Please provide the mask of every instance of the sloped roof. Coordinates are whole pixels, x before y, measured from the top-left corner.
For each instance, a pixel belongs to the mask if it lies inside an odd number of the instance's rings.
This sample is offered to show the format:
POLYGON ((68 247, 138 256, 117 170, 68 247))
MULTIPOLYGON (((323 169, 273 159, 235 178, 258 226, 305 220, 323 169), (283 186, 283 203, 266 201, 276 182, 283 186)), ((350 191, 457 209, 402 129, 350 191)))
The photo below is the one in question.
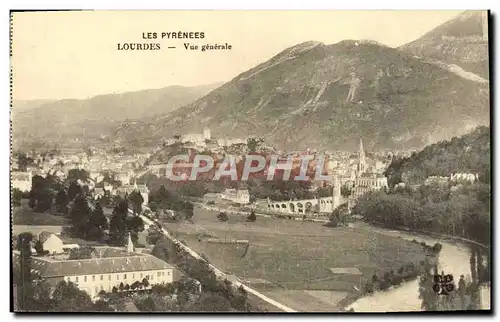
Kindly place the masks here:
POLYGON ((45 243, 45 241, 46 241, 51 237, 49 236, 55 235, 54 233, 46 231, 43 231, 39 234, 38 239, 39 239, 41 243, 45 243))
POLYGON ((54 260, 47 258, 33 257, 32 268, 36 271, 43 277, 55 277, 80 275, 105 274, 138 271, 142 271, 159 270, 173 268, 171 265, 149 254, 138 255, 125 257, 98 258, 78 260, 54 260))

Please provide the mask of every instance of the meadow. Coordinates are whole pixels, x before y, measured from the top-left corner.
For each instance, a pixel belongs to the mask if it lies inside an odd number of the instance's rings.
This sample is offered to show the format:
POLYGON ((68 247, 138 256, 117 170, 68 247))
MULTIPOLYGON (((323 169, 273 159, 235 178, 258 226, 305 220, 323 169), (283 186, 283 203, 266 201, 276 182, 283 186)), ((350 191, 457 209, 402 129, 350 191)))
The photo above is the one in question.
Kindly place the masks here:
POLYGON ((380 276, 392 269, 395 273, 402 265, 412 262, 417 265, 424 258, 424 253, 420 245, 395 237, 384 235, 372 230, 368 227, 356 228, 341 227, 333 228, 326 227, 319 223, 259 217, 256 222, 246 222, 246 217, 239 215, 229 215, 228 222, 220 222, 217 218, 218 213, 196 208, 195 212, 194 223, 164 223, 171 233, 227 274, 234 275, 246 284, 295 309, 308 311, 339 310, 338 302, 348 296, 352 296, 376 274, 380 276), (235 240, 248 240, 248 245, 231 243, 235 240), (214 238, 228 243, 213 242, 214 238))
POLYGON ((31 208, 26 205, 22 205, 14 208, 13 207, 12 214, 13 225, 26 225, 49 226, 64 226, 69 224, 69 220, 62 215, 57 216, 49 213, 38 213, 34 212, 31 208))

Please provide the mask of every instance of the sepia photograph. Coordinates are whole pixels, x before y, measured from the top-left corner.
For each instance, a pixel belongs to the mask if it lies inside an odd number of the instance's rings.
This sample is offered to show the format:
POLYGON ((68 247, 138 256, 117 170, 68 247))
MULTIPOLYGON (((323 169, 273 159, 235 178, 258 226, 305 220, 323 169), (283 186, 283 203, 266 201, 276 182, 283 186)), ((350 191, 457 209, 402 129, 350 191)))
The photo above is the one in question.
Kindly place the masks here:
POLYGON ((492 225, 490 96, 492 15, 489 11, 307 10, 281 11, 165 10, 135 11, 115 10, 17 11, 10 11, 10 230, 10 312, 209 313, 364 313, 467 312, 491 314, 492 225))

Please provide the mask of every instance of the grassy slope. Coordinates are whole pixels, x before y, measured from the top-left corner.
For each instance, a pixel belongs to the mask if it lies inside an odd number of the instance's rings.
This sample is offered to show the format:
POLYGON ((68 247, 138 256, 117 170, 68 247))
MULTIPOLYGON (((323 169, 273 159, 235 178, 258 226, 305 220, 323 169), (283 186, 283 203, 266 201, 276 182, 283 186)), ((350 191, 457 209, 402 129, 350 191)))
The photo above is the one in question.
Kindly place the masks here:
POLYGON ((51 226, 61 226, 66 225, 70 222, 65 217, 61 216, 57 216, 47 213, 36 213, 32 211, 32 209, 26 206, 19 207, 14 207, 12 217, 13 215, 13 225, 28 225, 51 226))

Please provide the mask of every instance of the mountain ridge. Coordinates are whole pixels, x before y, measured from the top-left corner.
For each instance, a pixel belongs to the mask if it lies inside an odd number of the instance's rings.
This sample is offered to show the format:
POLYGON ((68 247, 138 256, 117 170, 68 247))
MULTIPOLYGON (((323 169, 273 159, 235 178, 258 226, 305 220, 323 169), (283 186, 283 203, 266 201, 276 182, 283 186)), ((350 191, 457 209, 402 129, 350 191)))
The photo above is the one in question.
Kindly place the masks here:
MULTIPOLYGON (((156 122, 142 124, 143 128, 151 129, 149 140, 197 131, 208 125, 214 135, 224 137, 233 136, 261 135, 279 147, 293 146, 298 147, 345 148, 354 144, 361 137, 373 138, 369 144, 381 147, 393 147, 410 145, 421 146, 430 141, 418 133, 434 133, 436 140, 459 134, 456 128, 476 126, 489 121, 487 88, 395 49, 377 43, 357 40, 345 40, 330 45, 314 42, 305 42, 286 49, 262 63, 238 75, 227 83, 184 108, 158 117, 156 122), (355 101, 345 101, 354 78, 360 79, 355 101), (450 124, 450 119, 455 119, 459 113, 458 124, 450 124), (437 113, 427 106, 433 104, 439 109, 437 113), (445 125, 440 128, 438 120, 445 125)), ((144 130, 128 132, 119 127, 116 134, 123 142, 144 134, 144 130)))
POLYGON ((175 85, 157 89, 149 89, 130 92, 99 95, 86 99, 69 99, 42 101, 13 101, 12 113, 12 129, 14 142, 21 141, 29 142, 34 140, 65 141, 69 139, 90 138, 98 138, 102 136, 109 136, 120 123, 129 119, 150 119, 157 115, 179 108, 194 101, 218 87, 220 83, 188 87, 175 85), (52 131, 55 127, 59 131, 52 131))
POLYGON ((403 45, 397 48, 407 53, 425 59, 430 59, 439 61, 445 63, 458 65, 465 70, 476 74, 488 80, 489 76, 489 61, 488 34, 489 24, 487 11, 465 11, 454 18, 442 24, 415 40, 403 45))

